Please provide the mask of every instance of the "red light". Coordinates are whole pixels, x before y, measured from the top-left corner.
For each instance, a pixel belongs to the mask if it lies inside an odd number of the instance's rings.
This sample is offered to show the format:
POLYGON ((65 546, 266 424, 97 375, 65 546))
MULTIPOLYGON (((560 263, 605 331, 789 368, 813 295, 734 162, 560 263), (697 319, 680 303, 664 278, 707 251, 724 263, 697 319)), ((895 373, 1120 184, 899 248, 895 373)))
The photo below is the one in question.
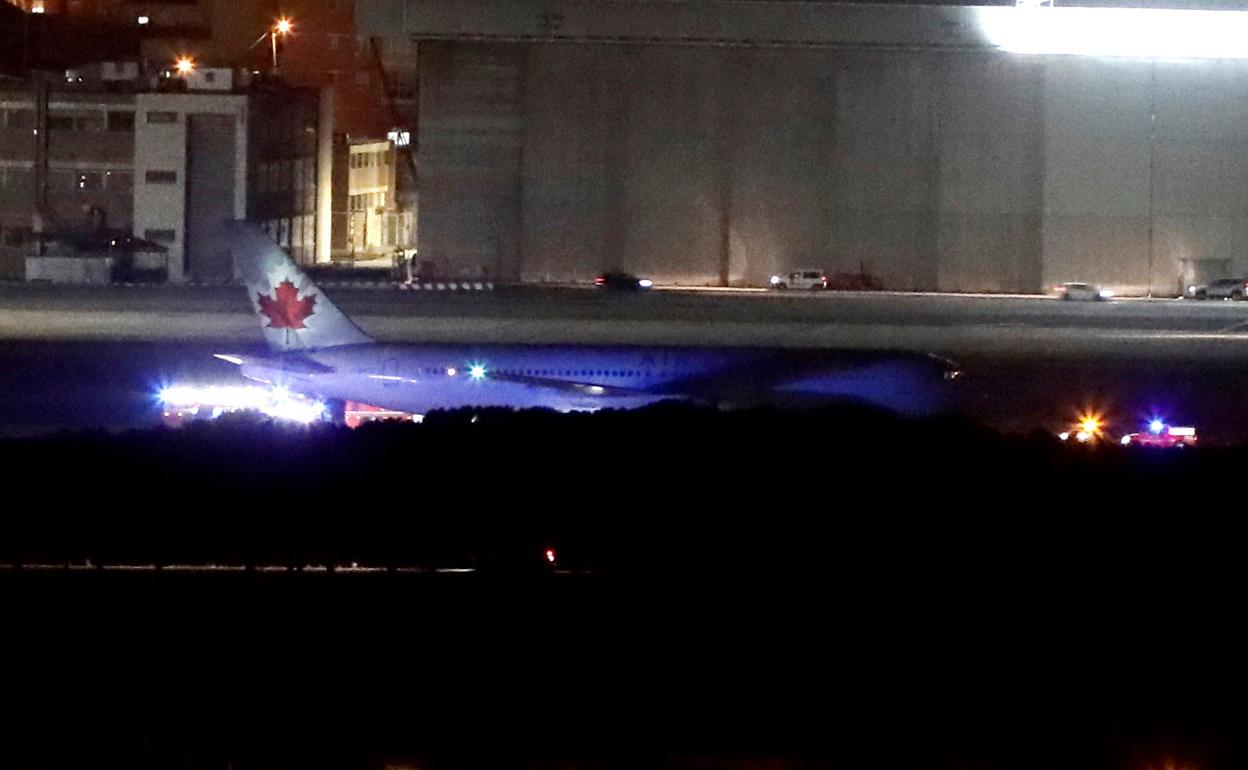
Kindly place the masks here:
POLYGON ((554 564, 556 559, 556 555, 554 549, 546 549, 545 554, 546 559, 550 564, 554 564))

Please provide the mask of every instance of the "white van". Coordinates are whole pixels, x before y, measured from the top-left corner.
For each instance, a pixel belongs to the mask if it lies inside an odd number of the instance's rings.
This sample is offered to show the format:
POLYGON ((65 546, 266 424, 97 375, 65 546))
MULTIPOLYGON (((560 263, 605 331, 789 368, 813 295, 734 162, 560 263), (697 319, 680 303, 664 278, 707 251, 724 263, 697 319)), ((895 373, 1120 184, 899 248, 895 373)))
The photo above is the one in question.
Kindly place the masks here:
POLYGON ((810 269, 801 269, 790 272, 787 276, 775 275, 771 276, 770 281, 771 287, 777 289, 784 289, 788 288, 799 289, 817 290, 827 288, 827 276, 822 270, 810 269))

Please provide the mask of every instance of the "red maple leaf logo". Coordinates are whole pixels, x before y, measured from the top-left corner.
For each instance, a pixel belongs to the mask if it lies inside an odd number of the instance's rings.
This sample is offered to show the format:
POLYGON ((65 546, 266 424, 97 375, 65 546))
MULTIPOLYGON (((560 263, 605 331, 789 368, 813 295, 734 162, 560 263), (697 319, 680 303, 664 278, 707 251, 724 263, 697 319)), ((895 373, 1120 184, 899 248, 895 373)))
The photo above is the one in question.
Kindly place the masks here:
POLYGON ((269 328, 306 329, 303 321, 314 313, 315 295, 310 295, 302 299, 297 299, 298 291, 291 281, 287 278, 275 288, 274 297, 258 295, 259 310, 270 319, 269 328))

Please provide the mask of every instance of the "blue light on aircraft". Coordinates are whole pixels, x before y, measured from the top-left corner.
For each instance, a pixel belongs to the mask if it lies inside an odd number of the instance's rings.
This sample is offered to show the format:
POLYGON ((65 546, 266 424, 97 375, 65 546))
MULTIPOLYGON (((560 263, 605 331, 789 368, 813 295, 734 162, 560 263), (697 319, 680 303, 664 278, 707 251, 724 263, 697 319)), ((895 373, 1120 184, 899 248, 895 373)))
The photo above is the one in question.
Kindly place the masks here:
POLYGON ((470 377, 474 380, 479 380, 484 379, 487 373, 486 366, 479 364, 473 364, 470 366, 469 373, 470 377))

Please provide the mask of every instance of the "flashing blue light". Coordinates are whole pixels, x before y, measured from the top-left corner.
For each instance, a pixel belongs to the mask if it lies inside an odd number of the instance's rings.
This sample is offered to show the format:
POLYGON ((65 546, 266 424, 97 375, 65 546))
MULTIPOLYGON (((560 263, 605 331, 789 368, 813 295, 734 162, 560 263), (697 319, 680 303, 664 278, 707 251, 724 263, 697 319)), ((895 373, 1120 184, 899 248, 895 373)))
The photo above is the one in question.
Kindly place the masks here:
POLYGON ((487 371, 485 366, 480 364, 473 364, 470 366, 469 373, 470 377, 475 380, 480 380, 486 377, 487 371))
POLYGON ((1159 419, 1152 419, 1149 425, 1149 431, 1155 434, 1160 434, 1164 430, 1165 426, 1164 422, 1159 419))

